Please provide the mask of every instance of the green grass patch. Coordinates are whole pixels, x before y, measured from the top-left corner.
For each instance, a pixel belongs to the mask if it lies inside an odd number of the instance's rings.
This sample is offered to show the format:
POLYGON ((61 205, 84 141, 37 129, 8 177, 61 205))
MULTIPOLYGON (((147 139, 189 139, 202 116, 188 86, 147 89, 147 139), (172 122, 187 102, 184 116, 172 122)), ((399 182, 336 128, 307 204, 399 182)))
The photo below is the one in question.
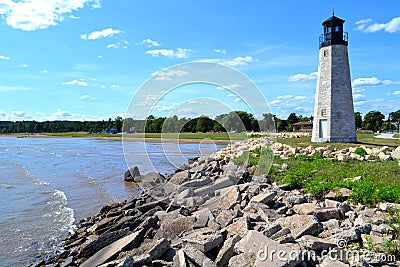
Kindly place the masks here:
POLYGON ((361 145, 365 145, 367 147, 385 146, 394 147, 400 146, 400 141, 393 139, 384 139, 374 138, 375 134, 363 133, 358 132, 357 135, 358 143, 331 143, 327 142, 323 143, 315 143, 311 142, 311 137, 290 138, 286 139, 282 138, 278 138, 277 141, 278 142, 290 145, 293 147, 306 147, 311 145, 315 147, 320 147, 333 146, 339 149, 347 148, 351 146, 356 147, 361 145))
POLYGON ((400 138, 400 134, 396 134, 392 137, 396 138, 400 138))
POLYGON ((396 203, 400 203, 400 167, 396 161, 386 161, 364 162, 357 161, 349 162, 339 162, 334 160, 315 157, 309 158, 303 156, 291 158, 286 161, 279 159, 275 160, 281 164, 285 162, 289 165, 289 170, 282 172, 277 172, 273 173, 276 180, 280 180, 286 184, 289 176, 289 182, 294 181, 297 187, 304 186, 306 192, 311 194, 317 198, 322 198, 327 192, 341 188, 347 188, 352 190, 352 194, 349 199, 355 203, 361 203, 369 206, 373 206, 377 203, 386 201, 396 203), (358 176, 362 176, 361 181, 351 181, 351 179, 358 176))

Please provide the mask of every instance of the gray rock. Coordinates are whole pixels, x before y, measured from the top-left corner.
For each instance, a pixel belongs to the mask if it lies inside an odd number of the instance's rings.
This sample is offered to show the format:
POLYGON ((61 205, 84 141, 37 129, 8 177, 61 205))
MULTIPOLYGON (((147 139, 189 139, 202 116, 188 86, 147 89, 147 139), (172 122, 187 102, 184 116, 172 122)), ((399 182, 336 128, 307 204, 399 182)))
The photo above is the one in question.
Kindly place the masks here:
POLYGON ((129 182, 135 182, 135 178, 140 176, 140 172, 138 167, 136 166, 134 166, 134 167, 124 173, 124 181, 129 182))
POLYGON ((341 212, 339 209, 335 208, 322 208, 315 210, 314 215, 314 216, 318 218, 319 221, 327 221, 331 219, 340 219, 341 217, 341 212))
POLYGON ((265 204, 272 200, 277 194, 275 191, 269 191, 271 192, 266 191, 268 192, 263 192, 251 198, 250 203, 261 203, 265 204))
POLYGON ((298 204, 304 203, 306 199, 305 198, 303 195, 289 195, 288 199, 287 199, 289 203, 293 205, 298 204))
POLYGON ((297 239, 304 235, 311 235, 315 236, 319 234, 322 230, 323 229, 322 224, 314 220, 314 216, 310 215, 300 215, 296 214, 294 215, 289 217, 283 218, 278 219, 277 222, 281 224, 283 227, 287 227, 290 228, 292 234, 295 239, 297 239))
POLYGON ((235 213, 229 210, 222 210, 216 218, 216 222, 223 228, 232 223, 234 218, 236 218, 235 213))
POLYGON ((247 253, 242 253, 244 254, 236 255, 230 258, 228 265, 228 267, 245 267, 254 266, 254 264, 255 260, 254 255, 247 253))
POLYGON ((333 260, 329 258, 331 257, 326 257, 321 263, 319 266, 320 267, 348 267, 349 265, 337 260, 333 260))
POLYGON ((221 209, 231 209, 238 203, 240 203, 241 199, 241 194, 240 194, 238 186, 232 186, 220 197, 219 204, 221 209))
POLYGON ((216 264, 210 259, 206 256, 199 250, 191 246, 185 246, 183 249, 183 250, 188 258, 192 261, 198 266, 207 267, 216 267, 216 264))
POLYGON ((265 235, 265 236, 270 237, 274 235, 275 233, 279 232, 282 228, 282 226, 281 225, 276 223, 276 224, 269 225, 264 228, 266 229, 261 232, 265 235))
POLYGON ((81 267, 88 267, 100 265, 106 262, 110 259, 118 255, 120 252, 137 247, 143 241, 146 231, 143 229, 135 232, 118 240, 111 244, 101 249, 82 264, 81 267))
POLYGON ((306 236, 301 237, 299 241, 300 245, 305 248, 317 251, 328 251, 328 250, 337 246, 338 245, 334 242, 324 239, 308 235, 304 235, 306 236))
POLYGON ((207 252, 216 247, 222 244, 223 240, 223 238, 221 234, 210 229, 204 228, 206 229, 203 229, 197 230, 181 239, 185 245, 186 244, 203 252, 207 252))
POLYGON ((239 242, 241 238, 239 235, 236 235, 232 237, 227 239, 224 243, 217 256, 215 260, 215 263, 219 266, 226 266, 228 263, 230 258, 235 254, 234 250, 234 246, 235 246, 237 242, 239 242))
POLYGON ((203 214, 202 214, 197 217, 196 216, 196 221, 193 227, 195 229, 203 228, 206 227, 208 222, 209 218, 207 215, 203 214))
MULTIPOLYGON (((250 230, 235 246, 235 252, 240 253, 248 254, 252 260, 248 266, 295 266, 299 263, 301 259, 297 257, 289 257, 290 253, 294 253, 290 248, 286 247, 256 231, 250 230), (271 250, 278 251, 284 255, 287 259, 283 259, 283 257, 271 257, 271 250)), ((230 260, 229 265, 233 266, 230 260)))
POLYGON ((312 215, 316 209, 320 208, 320 207, 313 203, 304 203, 302 204, 298 204, 293 206, 292 208, 295 213, 302 215, 312 215))
POLYGON ((400 160, 400 146, 399 146, 391 153, 391 157, 396 160, 400 160))
POLYGON ((155 242, 151 248, 147 251, 147 254, 149 254, 151 262, 152 260, 158 259, 168 250, 169 250, 171 246, 171 242, 167 239, 163 238, 164 239, 156 240, 155 242))
POLYGON ((213 181, 209 178, 211 177, 201 177, 203 178, 188 181, 183 183, 177 188, 177 192, 179 193, 189 188, 196 187, 196 188, 199 187, 204 186, 211 183, 213 181))

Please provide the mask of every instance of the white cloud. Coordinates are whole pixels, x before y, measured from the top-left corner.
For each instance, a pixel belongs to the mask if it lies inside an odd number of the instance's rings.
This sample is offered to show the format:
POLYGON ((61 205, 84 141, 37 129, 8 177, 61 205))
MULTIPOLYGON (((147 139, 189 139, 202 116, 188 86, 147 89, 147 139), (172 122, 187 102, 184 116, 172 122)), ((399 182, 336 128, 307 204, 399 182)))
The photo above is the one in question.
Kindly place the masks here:
POLYGON ((24 87, 10 86, 1 86, 0 84, 0 92, 17 91, 22 91, 31 90, 31 88, 24 87))
POLYGON ((88 86, 88 83, 82 80, 75 80, 77 79, 66 82, 62 83, 65 85, 73 85, 84 86, 88 86))
POLYGON ((179 105, 178 103, 174 103, 170 106, 166 106, 158 105, 154 107, 160 112, 167 111, 171 111, 177 108, 179 105))
POLYGON ((97 9, 102 7, 101 4, 101 0, 94 0, 94 2, 92 6, 92 8, 97 9))
POLYGON ((250 56, 240 57, 240 56, 231 60, 220 62, 223 64, 233 67, 241 66, 245 66, 249 64, 248 63, 257 61, 252 57, 250 56))
POLYGON ((277 100, 273 100, 268 103, 272 106, 273 106, 278 104, 282 101, 275 99, 277 100))
POLYGON ((110 44, 105 47, 108 48, 112 48, 116 49, 121 48, 126 48, 124 49, 128 48, 129 42, 125 40, 122 40, 122 41, 115 43, 110 44))
POLYGON ((291 82, 302 82, 310 80, 314 80, 317 79, 318 72, 313 72, 309 74, 297 74, 289 76, 288 81, 291 82))
POLYGON ((79 97, 81 98, 79 99, 86 99, 91 97, 88 95, 83 95, 79 97))
POLYGON ((237 83, 233 84, 232 84, 224 86, 220 86, 216 87, 216 89, 221 90, 230 89, 228 90, 233 90, 243 88, 243 86, 239 84, 235 84, 237 83))
POLYGON ((152 76, 156 76, 156 80, 162 80, 169 81, 176 77, 179 77, 184 76, 188 74, 188 72, 180 70, 166 70, 159 72, 157 71, 151 74, 152 76))
POLYGON ((119 88, 119 85, 114 84, 109 87, 111 88, 119 88))
POLYGON ((72 114, 70 112, 62 110, 63 109, 57 109, 57 111, 53 113, 51 117, 52 117, 57 120, 66 120, 71 118, 72 114))
POLYGON ((238 102, 242 101, 242 99, 238 97, 234 99, 233 98, 233 102, 238 102))
POLYGON ((104 38, 119 34, 123 33, 122 31, 113 29, 112 28, 109 28, 97 31, 96 31, 86 34, 81 34, 80 38, 84 40, 94 40, 102 38, 104 38))
POLYGON ((44 69, 40 71, 40 73, 45 74, 49 73, 48 72, 48 70, 44 69))
POLYGON ((2 55, 0 55, 0 60, 9 60, 10 58, 10 57, 2 55))
POLYGON ((69 18, 77 20, 81 18, 80 17, 72 15, 70 15, 69 18))
POLYGON ((393 92, 392 95, 397 95, 395 96, 399 95, 400 97, 400 90, 393 92))
POLYGON ((354 102, 356 102, 365 101, 366 99, 365 95, 361 94, 353 94, 353 98, 354 102))
POLYGON ((154 57, 162 56, 174 58, 187 58, 189 53, 192 51, 191 49, 177 48, 177 50, 167 49, 159 49, 147 50, 145 53, 153 56, 154 57))
POLYGON ((96 57, 100 59, 104 57, 102 55, 98 55, 98 56, 96 57))
POLYGON ((69 14, 74 11, 84 8, 88 4, 92 2, 99 2, 95 0, 81 0, 65 1, 57 0, 59 1, 39 0, 25 0, 19 1, 3 0, 0 4, 0 13, 6 21, 6 24, 16 29, 20 29, 26 31, 32 31, 40 29, 45 29, 50 26, 54 26, 64 20, 64 14, 69 14))
POLYGON ((373 23, 372 25, 372 19, 367 19, 361 20, 356 22, 356 29, 362 31, 366 33, 371 33, 375 32, 382 31, 382 30, 386 32, 391 33, 399 32, 400 30, 400 17, 395 17, 388 22, 386 23, 373 23))
POLYGON ((376 77, 372 77, 370 78, 358 78, 353 81, 353 86, 386 86, 391 85, 400 84, 400 82, 387 80, 380 80, 376 77))
POLYGON ((227 52, 227 50, 223 49, 213 49, 214 52, 222 54, 226 54, 227 52))
POLYGON ((26 64, 20 64, 19 67, 22 68, 27 68, 30 67, 26 64))
POLYGON ((236 95, 232 93, 231 93, 226 96, 230 97, 236 97, 236 95))
POLYGON ((199 104, 200 102, 196 100, 189 100, 188 103, 189 104, 193 105, 194 104, 199 104))
POLYGON ((146 45, 148 47, 158 47, 161 45, 156 41, 152 40, 148 38, 143 40, 138 44, 142 45, 146 45))

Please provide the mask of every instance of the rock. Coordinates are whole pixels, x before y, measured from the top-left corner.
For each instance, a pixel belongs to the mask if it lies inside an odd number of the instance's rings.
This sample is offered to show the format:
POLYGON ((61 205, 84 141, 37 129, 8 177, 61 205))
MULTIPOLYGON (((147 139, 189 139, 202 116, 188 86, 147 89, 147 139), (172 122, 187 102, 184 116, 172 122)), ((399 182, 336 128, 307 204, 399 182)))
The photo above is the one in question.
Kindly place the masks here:
POLYGON ((335 208, 318 208, 320 209, 316 209, 314 213, 314 216, 318 218, 319 221, 324 222, 322 221, 327 221, 331 219, 340 219, 341 217, 341 212, 339 209, 335 208))
POLYGON ((297 204, 301 204, 301 203, 305 202, 306 199, 305 198, 303 195, 289 195, 288 199, 287 199, 289 203, 293 205, 297 204))
POLYGON ((393 152, 392 150, 391 157, 396 160, 400 160, 400 146, 398 146, 393 152))
POLYGON ((321 251, 327 251, 332 248, 336 247, 338 245, 334 242, 324 239, 308 235, 305 235, 301 237, 299 241, 302 247, 320 252, 321 251))
POLYGON ((106 262, 120 253, 120 252, 137 247, 143 241, 146 231, 143 229, 135 232, 118 240, 111 244, 103 248, 97 252, 82 264, 81 267, 88 267, 100 265, 106 262))
POLYGON ((232 237, 227 239, 224 243, 217 256, 215 260, 215 262, 217 265, 218 266, 226 266, 228 263, 230 258, 235 254, 234 249, 235 244, 241 240, 241 237, 238 235, 236 235, 232 237))
POLYGON ((379 159, 383 161, 387 161, 392 159, 390 154, 388 155, 387 156, 384 152, 380 152, 378 155, 379 159))
POLYGON ((190 246, 199 250, 202 252, 207 252, 216 247, 222 244, 223 240, 223 238, 221 234, 214 231, 210 229, 205 228, 196 231, 182 238, 183 243, 186 244, 190 245, 190 246))
POLYGON ((249 222, 247 216, 243 216, 236 220, 225 228, 228 233, 228 236, 241 235, 245 234, 249 228, 249 222))
POLYGON ((123 229, 108 233, 105 233, 97 238, 98 239, 94 241, 85 246, 81 251, 80 256, 86 258, 88 258, 95 254, 96 252, 109 245, 113 243, 119 239, 129 234, 130 233, 129 228, 125 228, 123 229))
POLYGON ((194 195, 197 196, 203 196, 210 195, 214 196, 216 191, 220 189, 228 187, 236 184, 236 181, 233 180, 226 176, 221 176, 223 177, 219 177, 214 183, 207 186, 204 186, 200 188, 195 189, 194 191, 194 195))
POLYGON ((271 225, 265 226, 265 228, 262 232, 265 236, 270 237, 277 233, 278 232, 282 229, 282 226, 279 224, 273 224, 271 225))
POLYGON ((322 224, 319 223, 314 220, 314 216, 310 215, 300 215, 296 214, 294 215, 289 217, 283 218, 278 219, 277 222, 281 224, 284 227, 286 227, 290 229, 292 234, 295 239, 297 239, 304 235, 318 235, 322 230, 322 224))
POLYGON ((147 252, 147 254, 149 254, 151 262, 152 261, 153 261, 160 258, 164 253, 170 249, 171 242, 167 239, 163 238, 164 239, 156 240, 154 244, 147 252))
POLYGON ((270 191, 272 192, 263 192, 251 198, 250 203, 261 203, 265 204, 272 200, 277 194, 275 191, 270 191))
POLYGON ((254 260, 255 262, 254 255, 246 253, 242 253, 244 254, 236 255, 230 258, 228 265, 228 267, 243 267, 254 266, 254 260))
POLYGON ((241 194, 240 196, 239 188, 236 186, 231 186, 226 192, 225 194, 221 196, 219 202, 221 210, 222 209, 230 209, 234 207, 237 203, 240 203, 241 199, 241 194))
POLYGON ((364 234, 369 234, 371 230, 371 226, 372 225, 368 224, 364 226, 355 227, 351 229, 342 231, 327 238, 327 240, 329 240, 337 243, 340 241, 349 242, 353 242, 360 241, 361 239, 361 235, 364 234))
MULTIPOLYGON (((292 257, 289 255, 293 255, 293 251, 290 248, 286 247, 256 231, 250 230, 235 246, 235 252, 240 253, 248 254, 252 260, 247 266, 296 266, 296 264, 300 263, 301 257, 292 257), (279 252, 282 257, 278 257, 271 255, 271 251, 279 252)), ((230 260, 229 264, 233 266, 231 262, 230 260)))
POLYGON ((197 266, 208 267, 216 267, 216 264, 212 261, 199 250, 191 246, 185 246, 183 249, 184 252, 190 260, 192 260, 197 266))
POLYGON ((236 218, 236 217, 232 211, 228 210, 222 210, 218 216, 216 218, 216 222, 223 228, 232 223, 233 219, 236 218))
POLYGON ((314 211, 318 208, 320 207, 313 203, 304 203, 302 204, 298 204, 293 206, 293 211, 298 214, 303 215, 310 215, 314 214, 314 211))
POLYGON ((211 177, 206 176, 199 179, 190 180, 181 184, 177 189, 177 192, 180 193, 185 190, 189 188, 195 188, 203 186, 211 183, 213 181, 209 178, 211 177))
POLYGON ((188 181, 189 173, 186 169, 185 171, 183 171, 176 173, 170 178, 168 182, 178 186, 187 181, 188 181))
POLYGON ((202 214, 197 217, 196 216, 196 221, 193 227, 195 229, 203 228, 206 227, 208 222, 209 218, 207 215, 203 214, 202 214))
POLYGON ((325 202, 325 207, 332 208, 338 208, 341 203, 341 202, 335 200, 329 199, 325 199, 324 204, 325 202))
POLYGON ((177 267, 185 267, 187 266, 186 261, 185 253, 184 253, 183 249, 179 249, 177 253, 174 258, 174 265, 172 266, 177 267))
POLYGON ((161 220, 160 231, 157 232, 157 237, 162 238, 162 237, 173 240, 179 236, 184 232, 189 232, 193 230, 193 226, 195 221, 195 217, 191 216, 186 216, 178 215, 177 217, 173 216, 166 218, 163 220, 161 220))
POLYGON ((320 267, 348 267, 349 265, 337 260, 334 260, 329 257, 325 257, 325 258, 319 266, 320 267))
POLYGON ((124 181, 129 182, 135 182, 135 177, 139 177, 140 176, 140 172, 138 167, 136 166, 134 166, 134 167, 124 173, 124 181))

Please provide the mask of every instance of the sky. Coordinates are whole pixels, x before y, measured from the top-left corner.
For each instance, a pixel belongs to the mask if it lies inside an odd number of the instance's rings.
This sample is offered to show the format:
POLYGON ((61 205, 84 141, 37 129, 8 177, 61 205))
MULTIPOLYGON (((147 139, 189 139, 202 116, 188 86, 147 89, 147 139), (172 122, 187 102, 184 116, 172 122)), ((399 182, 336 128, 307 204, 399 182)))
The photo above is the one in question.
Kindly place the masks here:
MULTIPOLYGON (((349 35, 349 54, 355 111, 365 114, 372 110, 379 110, 385 115, 400 108, 400 2, 396 0, 380 1, 316 1, 259 0, 249 1, 227 0, 39 0, 0 0, 0 120, 105 120, 125 115, 140 88, 150 79, 166 79, 162 71, 174 65, 192 62, 204 62, 217 63, 236 69, 255 83, 269 105, 270 111, 281 118, 286 118, 292 111, 298 115, 309 116, 313 114, 319 46, 319 37, 323 30, 321 23, 332 15, 333 7, 336 16, 345 20, 344 29, 349 35)), ((241 88, 234 92, 229 90, 238 85, 233 83, 224 87, 207 84, 189 84, 179 87, 174 94, 168 93, 156 99, 149 90, 145 104, 152 105, 151 113, 157 116, 169 116, 173 114, 189 117, 202 115, 215 116, 220 111, 215 103, 226 105, 232 110, 245 110, 249 107, 240 95, 241 88), (213 99, 214 105, 196 109, 204 98, 213 99)), ((129 116, 139 119, 144 115, 136 114, 134 108, 129 116)))

